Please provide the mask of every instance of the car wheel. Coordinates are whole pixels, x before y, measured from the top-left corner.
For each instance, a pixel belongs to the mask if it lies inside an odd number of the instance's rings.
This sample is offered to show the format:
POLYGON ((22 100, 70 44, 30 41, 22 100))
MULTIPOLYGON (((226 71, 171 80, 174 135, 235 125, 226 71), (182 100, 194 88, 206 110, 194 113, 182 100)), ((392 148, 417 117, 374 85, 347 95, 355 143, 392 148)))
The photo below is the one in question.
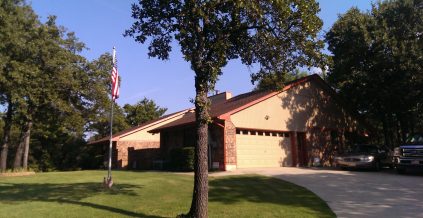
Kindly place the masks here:
POLYGON ((398 168, 397 166, 396 170, 398 174, 405 174, 406 173, 406 169, 404 168, 398 168))

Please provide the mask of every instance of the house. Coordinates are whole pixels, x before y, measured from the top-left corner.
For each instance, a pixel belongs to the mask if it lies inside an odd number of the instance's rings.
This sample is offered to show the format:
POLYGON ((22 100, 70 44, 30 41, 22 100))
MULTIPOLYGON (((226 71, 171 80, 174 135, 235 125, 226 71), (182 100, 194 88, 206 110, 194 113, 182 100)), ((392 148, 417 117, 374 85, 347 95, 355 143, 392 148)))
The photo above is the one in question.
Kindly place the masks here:
MULTIPOLYGON (((159 159, 160 151, 159 153, 160 143, 160 133, 149 133, 148 131, 177 120, 192 109, 187 109, 178 112, 163 116, 157 119, 147 122, 112 135, 112 168, 125 169, 129 168, 136 169, 147 169, 151 168, 154 160, 159 159)), ((111 137, 105 137, 87 144, 102 147, 103 153, 107 154, 111 137)), ((109 157, 105 154, 105 161, 109 157)))
MULTIPOLYGON (((334 153, 343 149, 346 140, 361 129, 359 122, 354 118, 337 98, 334 90, 317 75, 312 75, 290 82, 280 91, 273 91, 251 92, 232 97, 232 93, 224 92, 210 97, 211 105, 211 115, 212 121, 209 126, 209 168, 224 170, 233 170, 239 168, 296 166, 308 166, 314 164, 331 165, 334 153)), ((174 147, 195 146, 195 112, 191 110, 183 113, 171 122, 152 128, 147 132, 154 133, 160 133, 160 152, 161 158, 166 159, 174 147)))

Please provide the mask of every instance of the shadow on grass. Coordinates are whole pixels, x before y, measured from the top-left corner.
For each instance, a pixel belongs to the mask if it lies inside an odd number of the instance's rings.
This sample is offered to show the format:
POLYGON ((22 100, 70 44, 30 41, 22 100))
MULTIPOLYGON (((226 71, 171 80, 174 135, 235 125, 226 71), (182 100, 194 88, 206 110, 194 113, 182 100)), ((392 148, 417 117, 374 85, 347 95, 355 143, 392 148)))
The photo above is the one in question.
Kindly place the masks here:
POLYGON ((133 217, 150 217, 154 218, 158 216, 151 216, 122 209, 88 202, 82 202, 81 200, 85 198, 92 197, 98 194, 135 196, 137 195, 132 189, 137 189, 142 187, 138 185, 128 184, 115 184, 111 190, 106 190, 98 183, 82 183, 64 184, 42 183, 14 184, 16 183, 0 183, 0 203, 11 204, 19 202, 32 201, 52 202, 72 204, 82 206, 98 209, 133 217))
POLYGON ((332 214, 332 213, 327 204, 316 195, 304 188, 275 178, 251 175, 252 176, 232 176, 215 179, 211 179, 209 185, 210 189, 209 200, 212 202, 220 202, 226 204, 233 204, 247 201, 257 203, 268 203, 280 205, 288 205, 308 208, 323 215, 332 214))

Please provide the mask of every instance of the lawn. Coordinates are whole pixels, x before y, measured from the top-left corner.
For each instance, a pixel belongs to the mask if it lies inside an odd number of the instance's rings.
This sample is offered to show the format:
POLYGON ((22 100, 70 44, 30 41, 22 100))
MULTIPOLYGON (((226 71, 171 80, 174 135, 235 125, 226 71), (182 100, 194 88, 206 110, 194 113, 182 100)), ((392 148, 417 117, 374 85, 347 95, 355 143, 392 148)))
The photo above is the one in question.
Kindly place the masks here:
MULTIPOLYGON (((160 172, 138 172, 118 171, 113 173, 115 183, 112 190, 103 190, 101 183, 106 171, 77 171, 75 172, 64 172, 42 173, 31 176, 21 177, 0 177, 0 217, 174 217, 180 213, 187 212, 190 206, 193 183, 193 176, 160 172)), ((309 191, 293 184, 272 178, 254 175, 246 176, 233 176, 210 178, 209 217, 336 217, 325 202, 309 191)))

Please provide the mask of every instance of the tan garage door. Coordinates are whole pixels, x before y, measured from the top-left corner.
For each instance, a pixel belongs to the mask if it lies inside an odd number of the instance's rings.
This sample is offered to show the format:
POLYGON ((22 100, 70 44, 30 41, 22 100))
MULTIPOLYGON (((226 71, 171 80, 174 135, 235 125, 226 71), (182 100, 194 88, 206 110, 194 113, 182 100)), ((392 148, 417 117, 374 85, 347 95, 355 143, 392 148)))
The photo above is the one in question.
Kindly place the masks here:
POLYGON ((291 162, 290 153, 290 139, 288 134, 279 133, 253 132, 237 131, 236 139, 237 159, 237 168, 269 167, 273 167, 290 166, 291 162))

